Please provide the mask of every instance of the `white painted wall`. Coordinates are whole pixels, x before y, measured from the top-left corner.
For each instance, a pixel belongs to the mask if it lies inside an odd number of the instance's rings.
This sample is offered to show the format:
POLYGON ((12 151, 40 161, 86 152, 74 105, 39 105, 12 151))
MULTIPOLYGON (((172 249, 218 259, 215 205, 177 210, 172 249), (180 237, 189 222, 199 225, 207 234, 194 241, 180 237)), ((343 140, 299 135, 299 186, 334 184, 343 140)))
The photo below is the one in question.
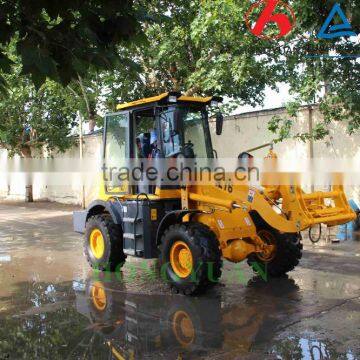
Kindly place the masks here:
MULTIPOLYGON (((53 201, 68 204, 73 204, 80 205, 82 201, 84 186, 85 197, 85 201, 89 203, 88 195, 93 196, 93 189, 91 189, 91 179, 85 179, 85 186, 77 172, 78 171, 75 167, 72 172, 58 173, 33 173, 32 178, 34 200, 42 200, 53 201), (59 185, 59 183, 65 183, 68 185, 59 185), (53 176, 60 178, 54 180, 53 176)), ((5 174, 0 172, 0 198, 11 200, 24 200, 25 196, 26 176, 24 173, 15 173, 5 174)), ((97 134, 84 136, 83 147, 83 157, 87 159, 93 159, 94 163, 101 157, 102 141, 102 136, 98 132, 97 134)), ((62 164, 73 159, 78 161, 80 157, 79 145, 76 145, 64 153, 51 154, 55 161, 62 164)), ((6 168, 4 165, 7 158, 7 150, 0 150, 0 159, 3 169, 6 168)), ((17 157, 13 160, 16 162, 19 158, 17 157)), ((75 162, 74 167, 79 164, 75 162)))
MULTIPOLYGON (((219 158, 235 158, 242 152, 254 147, 271 142, 274 136, 267 128, 268 123, 274 115, 280 115, 287 116, 284 108, 271 110, 265 110, 242 114, 225 118, 223 133, 220 137, 215 135, 215 122, 210 123, 213 140, 213 146, 217 150, 219 158)), ((327 140, 313 143, 314 157, 328 157, 333 158, 350 157, 360 161, 360 135, 348 135, 346 131, 346 124, 338 122, 329 127, 331 135, 327 140)), ((39 173, 34 175, 33 184, 34 199, 54 201, 73 204, 81 204, 82 196, 82 183, 76 175, 63 175, 72 177, 68 180, 69 185, 65 186, 49 185, 49 181, 44 174, 39 173)), ((310 144, 299 141, 290 140, 276 145, 274 149, 280 158, 285 159, 290 164, 299 160, 310 158, 310 144)), ((3 174, 0 178, 0 198, 24 200, 25 192, 25 178, 24 173, 20 176, 14 174, 7 176, 3 174)), ((101 156, 102 142, 100 133, 93 135, 84 136, 84 157, 96 160, 101 156)), ((294 132, 300 132, 309 131, 309 109, 305 107, 300 110, 294 132)), ((75 146, 63 154, 52 154, 57 159, 79 159, 79 147, 75 146)), ((87 204, 95 195, 96 191, 91 178, 85 189, 85 197, 87 204)), ((359 187, 346 188, 349 197, 359 200, 360 196, 359 187)), ((314 124, 321 120, 321 115, 316 107, 313 113, 314 124)), ((260 158, 268 154, 268 149, 262 149, 253 154, 260 158)), ((6 161, 7 155, 6 150, 0 150, 0 161, 6 161)))

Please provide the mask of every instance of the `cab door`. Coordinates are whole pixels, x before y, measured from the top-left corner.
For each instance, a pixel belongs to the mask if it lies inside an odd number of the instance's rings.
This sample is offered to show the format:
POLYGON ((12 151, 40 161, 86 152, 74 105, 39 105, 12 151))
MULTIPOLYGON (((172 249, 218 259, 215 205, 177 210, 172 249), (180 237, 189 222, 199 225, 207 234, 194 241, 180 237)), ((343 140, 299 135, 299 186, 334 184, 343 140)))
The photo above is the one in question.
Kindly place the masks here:
POLYGON ((103 139, 103 155, 102 178, 103 178, 105 194, 109 196, 125 195, 130 193, 130 185, 126 175, 130 160, 130 129, 129 112, 121 112, 117 113, 106 115, 103 139))

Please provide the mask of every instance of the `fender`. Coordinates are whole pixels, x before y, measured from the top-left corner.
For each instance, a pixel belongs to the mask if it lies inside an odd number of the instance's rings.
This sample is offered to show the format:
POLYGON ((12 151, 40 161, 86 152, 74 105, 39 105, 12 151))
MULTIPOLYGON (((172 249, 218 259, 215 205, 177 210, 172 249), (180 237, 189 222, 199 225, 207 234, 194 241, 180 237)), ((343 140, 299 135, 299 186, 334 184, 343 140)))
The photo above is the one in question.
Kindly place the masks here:
POLYGON ((108 212, 111 216, 115 224, 122 225, 123 211, 123 205, 119 202, 121 201, 108 201, 96 200, 91 203, 88 207, 86 220, 88 220, 91 216, 103 213, 104 212, 108 212))
POLYGON ((161 240, 161 238, 166 228, 173 224, 177 224, 182 222, 183 217, 191 213, 191 217, 196 214, 199 214, 204 212, 200 210, 176 210, 174 211, 168 212, 162 219, 158 227, 156 237, 156 244, 160 244, 161 240))
POLYGON ((75 211, 73 214, 73 219, 74 231, 80 233, 85 233, 86 223, 90 217, 96 215, 104 213, 109 213, 111 217, 115 224, 122 226, 122 222, 123 214, 122 204, 118 201, 108 201, 96 200, 91 203, 86 210, 80 211, 75 211))

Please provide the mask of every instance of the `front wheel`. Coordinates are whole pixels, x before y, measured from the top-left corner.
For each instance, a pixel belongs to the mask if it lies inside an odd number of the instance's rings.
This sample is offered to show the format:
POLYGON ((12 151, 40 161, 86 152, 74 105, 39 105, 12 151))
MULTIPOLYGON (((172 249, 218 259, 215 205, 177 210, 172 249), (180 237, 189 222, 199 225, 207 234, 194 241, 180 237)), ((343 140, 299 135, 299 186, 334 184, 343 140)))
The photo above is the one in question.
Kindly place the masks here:
POLYGON ((258 231, 258 236, 269 245, 274 245, 275 249, 270 256, 266 257, 261 254, 256 254, 254 253, 249 256, 247 261, 248 265, 256 269, 254 264, 259 263, 263 265, 267 270, 267 274, 273 277, 280 277, 293 270, 298 265, 302 255, 302 250, 301 237, 299 234, 281 233, 274 229, 270 229, 266 228, 258 231))
POLYGON ((124 264, 126 257, 123 251, 123 242, 122 231, 120 227, 114 223, 110 215, 106 214, 99 215, 95 215, 87 220, 84 243, 84 253, 91 267, 99 270, 114 271, 121 267, 124 264))
POLYGON ((169 227, 165 232, 161 241, 161 256, 160 260, 161 268, 161 275, 165 281, 167 281, 174 292, 189 295, 201 292, 213 285, 217 283, 221 275, 221 269, 222 265, 221 254, 216 236, 205 224, 195 223, 190 223, 176 224, 169 227))

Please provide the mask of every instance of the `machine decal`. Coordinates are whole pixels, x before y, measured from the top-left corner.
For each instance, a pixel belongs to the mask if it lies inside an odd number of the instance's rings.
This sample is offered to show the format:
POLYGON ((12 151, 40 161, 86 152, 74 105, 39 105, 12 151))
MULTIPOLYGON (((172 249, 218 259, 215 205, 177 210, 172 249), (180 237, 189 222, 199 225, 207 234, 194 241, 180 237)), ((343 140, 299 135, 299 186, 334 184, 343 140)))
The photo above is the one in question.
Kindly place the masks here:
POLYGON ((156 221, 158 218, 157 209, 151 209, 151 221, 156 221))
POLYGON ((215 185, 219 188, 230 193, 234 192, 233 191, 233 186, 231 180, 228 180, 230 181, 224 183, 224 184, 219 182, 215 185))
POLYGON ((245 223, 249 226, 253 225, 252 224, 249 218, 247 217, 244 218, 245 223))
POLYGON ((218 219, 217 222, 220 228, 220 229, 224 229, 225 228, 224 224, 222 220, 218 219))

